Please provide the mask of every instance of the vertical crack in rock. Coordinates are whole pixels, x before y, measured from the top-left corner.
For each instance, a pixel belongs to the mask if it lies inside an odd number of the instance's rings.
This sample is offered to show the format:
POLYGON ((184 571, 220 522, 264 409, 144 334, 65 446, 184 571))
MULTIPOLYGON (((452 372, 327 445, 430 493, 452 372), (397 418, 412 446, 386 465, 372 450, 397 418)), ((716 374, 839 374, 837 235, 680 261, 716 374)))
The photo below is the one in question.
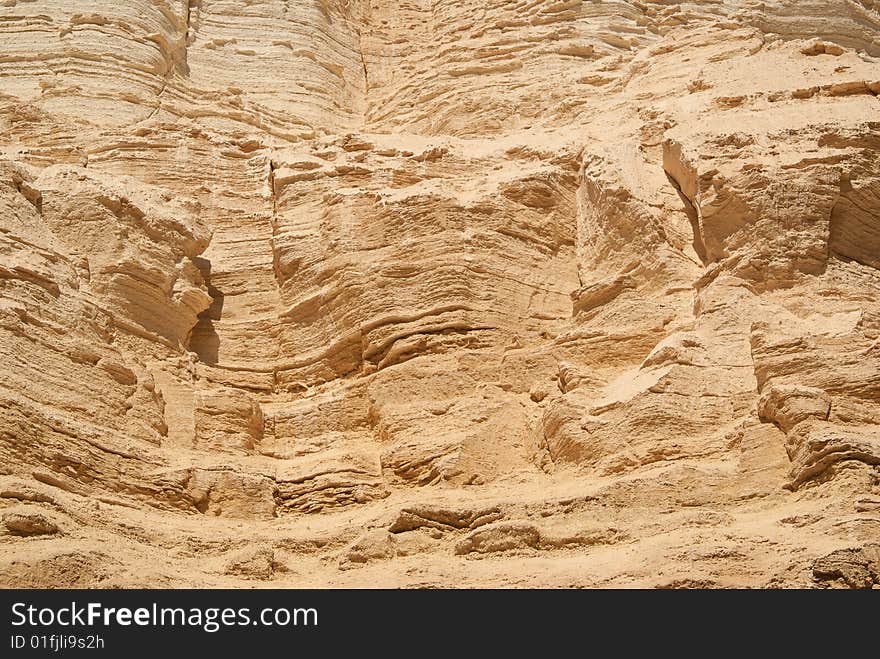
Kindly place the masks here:
POLYGON ((364 87, 363 92, 365 96, 369 93, 370 87, 365 53, 363 47, 363 37, 361 32, 359 29, 357 33, 358 34, 359 52, 362 66, 364 82, 364 87))
POLYGON ((692 245, 696 253, 704 266, 707 265, 706 247, 703 241, 699 212, 693 201, 683 192, 679 183, 669 172, 665 172, 670 184, 674 187, 682 203, 690 223, 693 235, 692 245))
POLYGON ((268 195, 270 195, 271 203, 271 214, 270 218, 271 234, 269 240, 269 245, 273 259, 273 269, 277 286, 281 286, 283 279, 280 269, 278 251, 276 247, 276 237, 278 232, 277 199, 277 193, 275 185, 275 165, 272 153, 267 156, 268 169, 267 176, 268 195))
POLYGON ((190 331, 187 349, 197 354, 201 361, 209 365, 217 364, 219 357, 220 340, 213 323, 222 319, 224 296, 222 292, 213 285, 211 271, 212 264, 208 259, 198 258, 195 262, 201 274, 211 300, 210 305, 198 315, 197 322, 190 331))
POLYGON ((187 0, 186 17, 182 60, 183 64, 184 70, 188 72, 188 59, 189 47, 196 41, 199 25, 199 20, 202 9, 202 0, 187 0))

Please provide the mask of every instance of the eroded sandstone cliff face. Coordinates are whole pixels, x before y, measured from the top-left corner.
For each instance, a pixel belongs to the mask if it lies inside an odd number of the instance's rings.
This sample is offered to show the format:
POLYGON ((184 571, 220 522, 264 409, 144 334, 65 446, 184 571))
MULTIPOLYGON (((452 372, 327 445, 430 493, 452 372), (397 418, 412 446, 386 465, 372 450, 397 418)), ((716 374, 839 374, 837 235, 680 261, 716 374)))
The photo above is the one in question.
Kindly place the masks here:
POLYGON ((0 580, 3 586, 539 586, 880 586, 880 6, 872 0, 559 1, 391 0, 7 0, 0 9, 0 580))

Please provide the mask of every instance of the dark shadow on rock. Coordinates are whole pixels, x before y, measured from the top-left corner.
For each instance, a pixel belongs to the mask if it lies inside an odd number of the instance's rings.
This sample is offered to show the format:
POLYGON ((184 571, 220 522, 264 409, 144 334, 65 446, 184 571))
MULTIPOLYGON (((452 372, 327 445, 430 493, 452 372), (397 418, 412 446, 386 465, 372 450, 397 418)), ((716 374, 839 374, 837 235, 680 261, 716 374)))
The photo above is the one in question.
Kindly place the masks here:
POLYGON ((211 276, 211 264, 209 260, 202 258, 195 258, 194 262, 199 269, 204 279, 208 293, 212 299, 211 305, 199 314, 197 323, 191 332, 189 344, 189 349, 197 354, 201 361, 210 365, 216 365, 219 358, 220 339, 214 327, 214 322, 221 319, 224 301, 224 293, 212 285, 211 276))

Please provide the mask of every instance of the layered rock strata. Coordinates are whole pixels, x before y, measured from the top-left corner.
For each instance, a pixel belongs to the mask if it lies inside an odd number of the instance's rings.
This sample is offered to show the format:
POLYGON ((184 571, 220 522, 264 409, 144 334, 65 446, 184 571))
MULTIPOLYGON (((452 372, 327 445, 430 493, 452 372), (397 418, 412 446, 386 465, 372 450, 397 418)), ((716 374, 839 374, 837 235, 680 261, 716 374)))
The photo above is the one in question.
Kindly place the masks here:
POLYGON ((879 587, 876 556, 880 510, 880 7, 871 0, 580 1, 178 0, 88 1, 8 0, 0 9, 0 583, 4 586, 294 586, 879 587))

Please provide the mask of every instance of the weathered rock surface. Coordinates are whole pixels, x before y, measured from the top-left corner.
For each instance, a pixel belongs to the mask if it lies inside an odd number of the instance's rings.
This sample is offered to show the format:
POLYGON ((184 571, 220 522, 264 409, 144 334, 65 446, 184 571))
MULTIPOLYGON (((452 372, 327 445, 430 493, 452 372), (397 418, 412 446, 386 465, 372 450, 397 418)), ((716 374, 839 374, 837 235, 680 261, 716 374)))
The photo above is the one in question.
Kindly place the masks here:
POLYGON ((818 586, 877 587, 880 490, 880 6, 871 0, 477 2, 134 0, 130 2, 10 0, 0 12, 0 586, 227 586, 256 580, 275 586, 818 586))

